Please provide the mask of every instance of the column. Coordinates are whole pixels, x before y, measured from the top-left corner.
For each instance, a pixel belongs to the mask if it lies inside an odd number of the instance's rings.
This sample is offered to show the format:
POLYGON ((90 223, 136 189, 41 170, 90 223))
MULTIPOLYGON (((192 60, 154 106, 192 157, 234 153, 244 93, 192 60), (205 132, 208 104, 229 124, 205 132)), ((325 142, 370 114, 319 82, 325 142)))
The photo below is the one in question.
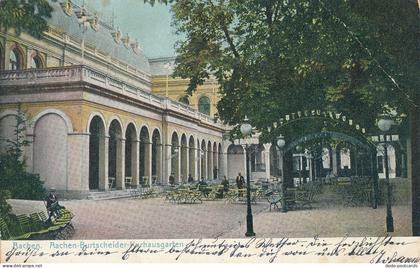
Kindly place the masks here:
POLYGON ((163 162, 162 155, 163 157, 162 150, 162 145, 158 144, 156 150, 156 171, 157 181, 163 184, 164 181, 162 175, 163 177, 162 168, 163 162))
POLYGON ((269 175, 271 174, 270 165, 271 162, 270 155, 271 144, 270 143, 266 143, 265 145, 264 143, 264 151, 265 169, 266 175, 265 175, 267 179, 270 179, 271 176, 269 175))
POLYGON ((122 190, 120 189, 125 189, 125 139, 121 139, 117 142, 117 146, 116 167, 116 188, 122 190))
POLYGON ((67 151, 67 157, 68 161, 67 172, 67 190, 79 192, 80 194, 87 195, 89 188, 89 143, 90 133, 70 133, 67 138, 68 140, 68 147, 72 149, 67 151))
POLYGON ((175 158, 177 157, 178 160, 177 162, 178 168, 175 174, 176 181, 178 181, 178 183, 181 183, 181 167, 182 169, 181 165, 182 161, 181 160, 181 146, 179 146, 178 149, 177 156, 176 155, 175 158))
POLYGON ((332 148, 332 172, 334 176, 338 176, 338 165, 337 156, 337 152, 336 148, 332 148))
POLYGON ((149 179, 149 186, 153 185, 152 184, 152 156, 151 158, 152 147, 151 149, 152 144, 150 143, 146 143, 145 146, 145 177, 146 175, 149 179))
POLYGON ((131 165, 132 183, 134 188, 137 188, 139 184, 139 142, 141 141, 137 140, 133 140, 135 141, 132 141, 131 160, 131 165))
POLYGON ((108 181, 108 164, 109 140, 109 136, 107 135, 103 137, 104 141, 100 141, 100 145, 99 152, 100 153, 99 158, 99 189, 102 190, 108 191, 109 190, 108 181), (103 144, 105 146, 100 146, 103 144))
POLYGON ((171 173, 171 146, 167 145, 165 145, 163 146, 165 153, 164 157, 163 155, 164 161, 164 165, 165 169, 164 176, 163 180, 164 184, 169 184, 169 177, 171 173))

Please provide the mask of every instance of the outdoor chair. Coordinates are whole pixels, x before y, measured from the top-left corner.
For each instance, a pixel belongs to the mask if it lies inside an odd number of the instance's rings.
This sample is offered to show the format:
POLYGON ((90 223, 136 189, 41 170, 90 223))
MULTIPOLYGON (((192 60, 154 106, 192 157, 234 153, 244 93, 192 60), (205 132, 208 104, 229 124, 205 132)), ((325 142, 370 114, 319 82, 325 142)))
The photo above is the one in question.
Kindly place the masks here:
POLYGON ((281 203, 282 199, 280 195, 277 193, 275 193, 271 191, 265 194, 267 200, 270 205, 269 211, 271 211, 271 208, 274 207, 278 209, 279 209, 278 204, 279 203, 281 203))
POLYGON ((135 188, 130 188, 129 191, 131 197, 136 198, 140 197, 141 195, 140 189, 137 187, 135 188))
POLYGON ((132 177, 125 177, 125 187, 126 189, 130 189, 132 186, 132 177))
POLYGON ((201 192, 200 192, 197 190, 191 190, 191 201, 195 203, 197 201, 201 203, 203 202, 201 198, 201 192))
POLYGON ((312 190, 297 190, 296 192, 295 190, 294 206, 299 208, 302 209, 305 207, 312 209, 313 198, 314 196, 314 191, 312 190))
POLYGON ((8 240, 11 236, 11 234, 10 233, 7 225, 3 218, 0 218, 0 240, 8 240))
POLYGON ((44 227, 44 223, 40 218, 38 214, 39 213, 33 213, 29 215, 31 228, 31 231, 35 232, 39 231, 44 227))
POLYGON ((45 223, 47 221, 47 217, 45 212, 43 211, 41 211, 37 213, 42 222, 45 223))
POLYGON ((27 215, 22 215, 24 214, 17 216, 18 223, 22 232, 23 233, 27 233, 31 232, 31 228, 30 219, 27 215))
POLYGON ((108 177, 108 188, 111 189, 114 187, 115 179, 115 177, 108 177))

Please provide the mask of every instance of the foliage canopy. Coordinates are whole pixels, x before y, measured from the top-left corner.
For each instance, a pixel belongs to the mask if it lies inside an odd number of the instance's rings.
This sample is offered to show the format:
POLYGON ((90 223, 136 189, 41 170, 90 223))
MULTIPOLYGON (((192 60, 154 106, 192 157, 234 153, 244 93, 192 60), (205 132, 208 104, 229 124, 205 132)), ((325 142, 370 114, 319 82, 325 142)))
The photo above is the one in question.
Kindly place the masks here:
MULTIPOLYGON (((419 84, 419 47, 418 8, 415 2, 404 0, 346 0, 342 1, 310 0, 243 0, 211 0, 205 1, 180 0, 171 2, 174 15, 174 24, 178 32, 187 37, 178 43, 175 76, 190 79, 188 90, 189 95, 207 79, 213 77, 219 82, 221 99, 217 107, 221 119, 232 125, 239 124, 246 114, 254 126, 264 131, 285 114, 300 110, 307 110, 324 108, 343 113, 357 120, 371 132, 375 130, 374 125, 377 114, 395 111, 400 115, 408 113, 409 108, 413 105, 411 97, 419 84)), ((300 132, 308 128, 321 128, 319 123, 295 126, 292 132, 300 132)))

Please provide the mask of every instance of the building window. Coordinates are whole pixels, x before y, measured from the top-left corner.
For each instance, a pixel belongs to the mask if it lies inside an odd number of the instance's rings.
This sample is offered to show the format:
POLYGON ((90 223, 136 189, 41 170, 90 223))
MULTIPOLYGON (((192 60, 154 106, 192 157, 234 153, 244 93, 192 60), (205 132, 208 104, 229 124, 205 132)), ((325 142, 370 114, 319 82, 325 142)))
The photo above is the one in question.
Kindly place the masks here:
POLYGON ((41 59, 40 56, 36 55, 37 56, 32 57, 31 62, 31 68, 43 68, 43 64, 41 59))
POLYGON ((19 49, 15 48, 11 51, 9 59, 9 69, 12 70, 20 70, 22 66, 21 65, 21 55, 18 50, 19 49))
POLYGON ((184 95, 186 96, 182 96, 181 99, 180 97, 178 101, 187 105, 189 105, 189 101, 188 96, 184 95))
POLYGON ((204 114, 210 115, 210 99, 208 97, 204 96, 203 96, 199 99, 198 108, 199 112, 203 113, 204 114))

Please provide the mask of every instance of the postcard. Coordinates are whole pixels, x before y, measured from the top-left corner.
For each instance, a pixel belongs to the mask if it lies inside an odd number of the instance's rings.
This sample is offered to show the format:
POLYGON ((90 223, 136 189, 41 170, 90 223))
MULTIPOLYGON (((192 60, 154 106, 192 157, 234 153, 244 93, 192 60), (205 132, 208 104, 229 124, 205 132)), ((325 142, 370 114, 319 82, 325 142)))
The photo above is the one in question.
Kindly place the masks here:
POLYGON ((373 264, 389 267, 417 267, 420 260, 420 149, 419 2, 412 0, 331 1, 325 0, 245 1, 143 0, 50 0, 34 1, 0 0, 0 263, 5 267, 30 267, 69 263, 145 264, 150 263, 232 263, 373 264))

